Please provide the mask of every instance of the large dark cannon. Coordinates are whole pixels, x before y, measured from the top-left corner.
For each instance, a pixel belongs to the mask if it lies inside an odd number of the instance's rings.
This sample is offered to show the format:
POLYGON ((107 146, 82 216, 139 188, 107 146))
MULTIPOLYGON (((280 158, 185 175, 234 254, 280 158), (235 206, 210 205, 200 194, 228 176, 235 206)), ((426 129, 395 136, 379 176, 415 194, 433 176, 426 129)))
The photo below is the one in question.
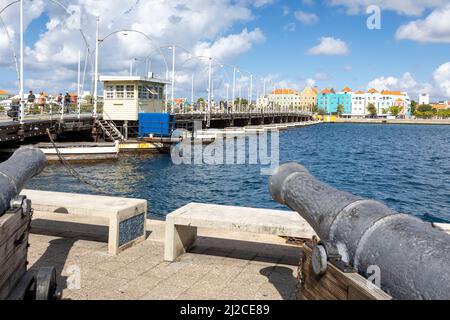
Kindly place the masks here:
POLYGON ((31 201, 24 196, 19 194, 29 180, 42 171, 46 164, 46 157, 41 150, 31 147, 23 147, 18 150, 6 161, 0 164, 0 282, 0 300, 6 299, 17 300, 46 300, 55 298, 56 286, 56 272, 54 267, 43 267, 39 269, 36 275, 27 271, 28 242, 32 216, 31 201))
POLYGON ((11 201, 20 193, 26 183, 33 177, 42 171, 46 164, 46 158, 44 153, 39 149, 32 147, 22 147, 15 152, 8 160, 0 164, 0 215, 2 215, 6 210, 10 208, 11 201))
POLYGON ((367 277, 375 267, 380 269, 381 288, 397 299, 450 299, 450 235, 436 229, 432 225, 412 216, 398 213, 379 202, 363 198, 338 190, 318 181, 302 166, 296 163, 287 163, 277 169, 270 179, 269 188, 274 199, 296 211, 312 226, 322 241, 315 247, 313 253, 313 270, 318 276, 326 271, 326 266, 331 257, 339 256, 342 262, 354 268, 362 275, 367 277))

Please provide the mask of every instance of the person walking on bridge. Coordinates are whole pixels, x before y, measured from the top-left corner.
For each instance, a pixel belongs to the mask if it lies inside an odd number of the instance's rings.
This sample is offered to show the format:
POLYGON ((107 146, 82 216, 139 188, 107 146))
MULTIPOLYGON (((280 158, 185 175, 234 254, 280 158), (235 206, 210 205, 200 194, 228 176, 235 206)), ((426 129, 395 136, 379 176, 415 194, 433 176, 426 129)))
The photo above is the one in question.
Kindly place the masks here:
POLYGON ((63 102, 64 98, 62 94, 63 93, 60 93, 57 98, 57 103, 59 107, 61 113, 63 113, 64 109, 63 111, 63 102))
POLYGON ((29 111, 34 105, 36 98, 36 97, 33 92, 33 91, 30 90, 27 98, 27 105, 28 113, 29 111))
POLYGON ((66 92, 66 94, 64 98, 64 105, 66 113, 69 114, 70 112, 71 97, 69 93, 70 92, 66 92))

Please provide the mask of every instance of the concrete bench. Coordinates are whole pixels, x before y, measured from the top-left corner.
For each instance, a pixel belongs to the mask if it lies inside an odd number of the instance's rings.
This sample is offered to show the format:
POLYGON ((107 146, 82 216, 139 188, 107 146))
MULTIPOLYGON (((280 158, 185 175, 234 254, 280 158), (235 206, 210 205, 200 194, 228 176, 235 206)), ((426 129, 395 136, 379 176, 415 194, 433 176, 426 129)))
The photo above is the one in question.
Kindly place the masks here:
POLYGON ((315 233, 308 223, 295 212, 248 208, 216 205, 191 203, 171 213, 166 217, 165 236, 165 261, 174 262, 178 256, 188 251, 190 247, 194 244, 197 234, 197 228, 216 229, 249 233, 272 235, 311 239, 315 233))
POLYGON ((32 208, 36 212, 62 214, 67 215, 68 219, 87 218, 99 218, 106 219, 109 224, 108 249, 110 254, 116 255, 135 244, 144 240, 146 236, 147 206, 147 200, 77 194, 28 190, 23 190, 21 194, 26 195, 32 202, 32 208))

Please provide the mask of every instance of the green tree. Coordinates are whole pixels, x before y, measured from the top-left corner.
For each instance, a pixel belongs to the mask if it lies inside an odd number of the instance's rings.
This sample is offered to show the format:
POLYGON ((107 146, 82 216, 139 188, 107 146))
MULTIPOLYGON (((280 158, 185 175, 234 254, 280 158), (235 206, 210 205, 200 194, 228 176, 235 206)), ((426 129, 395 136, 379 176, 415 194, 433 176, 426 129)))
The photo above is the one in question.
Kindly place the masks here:
POLYGON ((337 108, 337 114, 339 118, 345 111, 345 107, 342 105, 338 105, 337 108))
POLYGON ((369 103, 367 109, 367 110, 372 117, 375 117, 377 114, 377 110, 374 104, 373 103, 369 103))
POLYGON ((421 112, 429 112, 433 111, 433 106, 431 105, 421 105, 415 109, 418 111, 421 112))
POLYGON ((393 106, 389 108, 390 113, 394 116, 397 117, 398 117, 398 114, 399 116, 401 110, 400 107, 396 106, 393 106))
POLYGON ((387 108, 382 108, 382 110, 381 110, 383 114, 387 114, 389 111, 389 109, 387 108))
POLYGON ((314 104, 314 106, 313 104, 311 108, 312 112, 313 113, 317 113, 319 109, 317 105, 318 104, 314 104))
POLYGON ((416 110, 417 106, 417 102, 413 100, 412 102, 411 100, 411 112, 413 115, 416 110))
POLYGON ((246 99, 242 99, 236 98, 235 101, 235 105, 237 105, 241 104, 243 106, 247 106, 248 104, 248 100, 246 99))

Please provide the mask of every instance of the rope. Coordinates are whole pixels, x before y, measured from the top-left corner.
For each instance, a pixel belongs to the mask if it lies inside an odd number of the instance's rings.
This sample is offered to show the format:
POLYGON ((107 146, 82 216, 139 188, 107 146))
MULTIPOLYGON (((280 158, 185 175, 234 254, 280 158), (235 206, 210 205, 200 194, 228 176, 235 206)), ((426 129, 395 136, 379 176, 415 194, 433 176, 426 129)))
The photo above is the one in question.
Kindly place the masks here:
POLYGON ((61 162, 66 168, 70 175, 71 175, 87 186, 92 190, 98 193, 109 195, 111 193, 106 191, 103 187, 99 186, 94 183, 89 181, 76 171, 70 164, 63 156, 54 141, 49 129, 47 128, 46 132, 47 132, 49 138, 51 143, 56 151, 57 155, 61 162))

